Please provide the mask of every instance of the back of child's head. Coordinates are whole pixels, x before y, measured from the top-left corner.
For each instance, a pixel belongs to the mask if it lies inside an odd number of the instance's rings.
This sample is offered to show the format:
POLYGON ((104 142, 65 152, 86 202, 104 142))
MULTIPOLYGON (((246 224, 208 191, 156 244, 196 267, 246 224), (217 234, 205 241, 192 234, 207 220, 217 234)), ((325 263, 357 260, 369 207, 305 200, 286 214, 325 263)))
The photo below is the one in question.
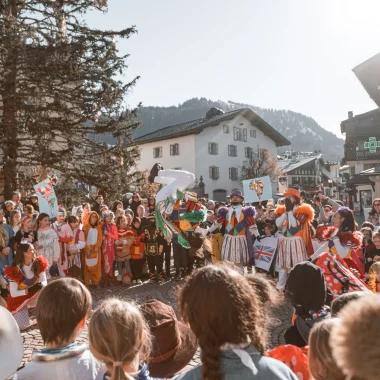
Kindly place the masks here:
POLYGON ((332 329, 340 324, 340 320, 336 318, 326 319, 314 325, 309 336, 309 368, 311 376, 315 380, 345 380, 346 377, 336 363, 332 356, 331 350, 329 342, 332 329))
POLYGON ((361 227, 362 228, 368 227, 369 228, 373 231, 375 230, 375 227, 373 223, 366 221, 365 223, 364 221, 361 227))
POLYGON ((37 302, 36 311, 36 317, 43 340, 45 344, 51 343, 62 344, 67 344, 80 333, 80 327, 84 327, 85 320, 91 311, 92 303, 92 298, 90 293, 86 287, 78 280, 71 278, 63 278, 52 282, 42 289, 37 302))
POLYGON ((380 295, 369 295, 352 302, 348 305, 340 312, 339 317, 341 323, 333 328, 330 340, 330 344, 334 358, 338 365, 349 379, 354 379, 354 377, 364 380, 374 380, 379 378, 380 358, 380 295))
POLYGON ((145 361, 149 356, 151 342, 149 332, 149 328, 146 324, 139 309, 131 303, 115 299, 109 299, 102 302, 91 318, 89 325, 89 344, 92 354, 99 360, 105 363, 111 375, 111 380, 117 380, 128 379, 124 372, 123 368, 126 364, 131 363, 138 358, 139 361, 145 361))
POLYGON ((337 317, 338 313, 347 305, 353 301, 365 296, 371 295, 372 294, 368 292, 358 291, 354 291, 356 292, 344 293, 338 297, 332 302, 331 307, 331 316, 333 317, 337 317))
POLYGON ((202 351, 202 371, 204 379, 222 379, 219 363, 220 347, 226 343, 239 345, 239 344, 255 346, 262 355, 265 351, 266 333, 266 314, 262 309, 264 299, 270 299, 270 294, 258 294, 259 290, 266 293, 269 289, 261 283, 254 284, 250 277, 245 277, 226 264, 219 265, 209 265, 195 271, 186 281, 180 293, 179 298, 180 311, 185 322, 189 323, 192 330, 197 337, 202 351))

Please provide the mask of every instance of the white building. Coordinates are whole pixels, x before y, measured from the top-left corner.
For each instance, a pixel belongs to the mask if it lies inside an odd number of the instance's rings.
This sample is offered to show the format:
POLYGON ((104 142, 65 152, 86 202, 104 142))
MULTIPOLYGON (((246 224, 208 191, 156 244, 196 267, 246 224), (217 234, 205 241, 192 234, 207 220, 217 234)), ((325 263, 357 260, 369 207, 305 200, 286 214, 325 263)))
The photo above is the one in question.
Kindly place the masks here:
MULTIPOLYGON (((197 180, 202 176, 205 187, 205 192, 211 199, 223 201, 233 189, 242 189, 241 178, 241 169, 244 163, 252 154, 260 149, 267 149, 271 155, 277 155, 277 147, 291 145, 288 140, 250 109, 246 108, 225 113, 220 110, 212 109, 207 113, 205 118, 167 127, 135 139, 135 143, 141 148, 141 156, 137 165, 140 170, 150 170, 155 163, 160 163, 164 168, 181 169, 194 173, 197 180)), ((273 188, 274 193, 278 190, 273 188)))

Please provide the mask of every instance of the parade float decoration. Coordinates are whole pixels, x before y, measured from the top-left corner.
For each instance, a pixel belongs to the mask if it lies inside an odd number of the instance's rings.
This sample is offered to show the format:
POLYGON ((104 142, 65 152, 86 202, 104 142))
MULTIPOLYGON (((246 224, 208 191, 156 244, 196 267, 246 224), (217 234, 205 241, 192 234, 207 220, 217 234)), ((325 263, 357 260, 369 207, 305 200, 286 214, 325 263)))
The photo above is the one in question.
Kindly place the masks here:
POLYGON ((170 240, 173 233, 178 233, 178 243, 186 248, 190 248, 190 244, 186 237, 187 232, 193 232, 201 223, 206 221, 207 217, 207 209, 197 200, 197 194, 186 190, 190 186, 194 183, 195 177, 193 173, 181 170, 164 169, 160 164, 155 164, 151 171, 148 179, 150 183, 157 183, 163 185, 156 195, 156 225, 161 229, 168 240, 170 240))

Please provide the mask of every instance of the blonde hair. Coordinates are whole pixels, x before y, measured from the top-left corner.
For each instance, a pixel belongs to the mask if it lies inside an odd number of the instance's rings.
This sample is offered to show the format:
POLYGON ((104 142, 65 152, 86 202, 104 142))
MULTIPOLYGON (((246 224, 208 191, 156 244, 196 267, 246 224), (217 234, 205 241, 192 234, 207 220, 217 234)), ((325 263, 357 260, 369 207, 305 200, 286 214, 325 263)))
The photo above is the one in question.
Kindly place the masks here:
POLYGON ((350 379, 359 378, 363 380, 374 380, 379 378, 380 354, 379 346, 380 336, 380 296, 372 294, 359 299, 349 304, 340 312, 339 317, 341 323, 335 326, 332 330, 330 342, 333 356, 337 363, 342 369, 346 375, 351 376, 350 379))
POLYGON ((310 373, 315 380, 345 380, 346 377, 339 368, 333 358, 329 342, 331 332, 334 326, 340 325, 340 320, 336 318, 331 319, 326 319, 314 325, 309 336, 309 357, 308 355, 310 373))
POLYGON ((148 359, 151 346, 151 342, 148 328, 138 308, 131 303, 115 299, 109 299, 104 301, 94 313, 89 324, 89 346, 90 350, 97 359, 105 363, 108 368, 113 368, 112 373, 111 380, 123 380, 131 378, 123 371, 123 366, 134 361, 138 354, 140 362, 148 359))

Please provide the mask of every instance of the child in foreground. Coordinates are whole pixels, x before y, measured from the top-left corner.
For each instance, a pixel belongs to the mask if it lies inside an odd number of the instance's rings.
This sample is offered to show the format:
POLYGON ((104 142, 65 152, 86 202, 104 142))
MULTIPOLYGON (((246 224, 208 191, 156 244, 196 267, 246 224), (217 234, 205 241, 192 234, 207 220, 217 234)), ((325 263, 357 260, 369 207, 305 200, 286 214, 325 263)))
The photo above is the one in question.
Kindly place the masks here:
POLYGON ((138 308, 130 303, 114 299, 108 299, 101 304, 99 308, 95 311, 90 321, 89 328, 89 340, 90 350, 97 359, 105 364, 107 371, 105 379, 116 380, 130 380, 134 379, 145 380, 154 380, 150 375, 147 365, 144 362, 149 356, 151 345, 149 330, 138 308))

